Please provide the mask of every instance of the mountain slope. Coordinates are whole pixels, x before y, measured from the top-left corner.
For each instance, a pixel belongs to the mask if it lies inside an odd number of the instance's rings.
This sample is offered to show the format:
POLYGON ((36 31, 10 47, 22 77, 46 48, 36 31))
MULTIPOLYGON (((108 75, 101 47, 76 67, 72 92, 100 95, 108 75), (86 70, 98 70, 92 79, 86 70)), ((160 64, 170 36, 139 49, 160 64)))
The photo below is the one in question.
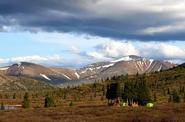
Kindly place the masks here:
POLYGON ((132 56, 123 57, 123 58, 116 60, 108 62, 104 62, 92 64, 83 68, 78 71, 81 76, 81 78, 85 78, 82 80, 91 80, 104 78, 111 77, 117 75, 123 75, 128 74, 130 75, 139 73, 140 74, 147 73, 164 70, 172 68, 176 66, 176 65, 169 62, 163 61, 154 60, 150 59, 147 59, 132 55, 132 56))
POLYGON ((29 78, 23 77, 7 76, 1 73, 0 74, 0 91, 10 91, 25 90, 38 90, 51 89, 55 88, 54 86, 41 80, 36 80, 29 78))
POLYGON ((78 85, 82 83, 88 83, 96 81, 94 80, 106 79, 104 78, 115 76, 128 74, 130 75, 139 73, 140 74, 147 73, 164 70, 172 68, 176 66, 176 65, 169 62, 164 61, 160 61, 149 59, 144 58, 137 56, 132 55, 130 56, 122 57, 122 58, 115 60, 106 62, 94 63, 79 69, 75 70, 71 69, 59 68, 53 68, 47 67, 32 63, 25 62, 17 63, 19 64, 14 64, 8 67, 6 67, 0 68, 0 74, 3 76, 9 76, 20 77, 31 78, 31 79, 44 81, 46 83, 59 86, 76 85, 78 85))
MULTIPOLYGON (((65 82, 67 82, 72 79, 67 76, 68 75, 61 73, 65 71, 65 70, 60 69, 60 71, 56 69, 48 68, 37 64, 25 62, 20 62, 22 63, 14 64, 7 69, 6 74, 6 75, 11 76, 20 76, 27 77, 39 80, 43 80, 49 83, 54 84, 61 84, 65 82)), ((68 72, 70 72, 69 69, 68 72)))

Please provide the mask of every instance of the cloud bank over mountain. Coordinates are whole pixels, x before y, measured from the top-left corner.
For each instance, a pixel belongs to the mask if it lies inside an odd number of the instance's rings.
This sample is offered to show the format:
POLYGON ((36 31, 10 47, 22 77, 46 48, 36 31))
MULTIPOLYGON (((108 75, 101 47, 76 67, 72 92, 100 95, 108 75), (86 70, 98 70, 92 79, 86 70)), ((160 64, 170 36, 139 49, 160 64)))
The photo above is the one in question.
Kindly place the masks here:
POLYGON ((30 62, 39 64, 50 65, 48 66, 53 65, 61 65, 59 64, 63 63, 63 58, 61 56, 57 55, 42 57, 44 56, 33 55, 35 56, 26 56, 18 57, 4 58, 0 58, 0 64, 6 66, 4 65, 14 64, 12 63, 26 62, 30 62))
POLYGON ((24 61, 45 64, 51 64, 63 66, 76 67, 95 62, 111 60, 128 55, 136 55, 148 58, 152 58, 160 60, 168 60, 179 63, 185 62, 185 0, 157 0, 153 1, 145 0, 118 0, 114 1, 110 0, 38 0, 34 1, 28 0, 0 0, 0 46, 1 50, 0 55, 0 64, 6 64, 24 61))
POLYGON ((39 0, 35 1, 25 0, 5 0, 0 2, 0 31, 26 31, 37 32, 41 31, 54 32, 67 32, 80 33, 112 38, 117 39, 127 39, 145 41, 156 41, 185 40, 185 0, 157 0, 153 1, 145 0, 118 0, 114 1, 110 0, 48 0, 39 0))
POLYGON ((86 55, 91 56, 96 59, 97 58, 101 57, 102 60, 108 59, 112 60, 118 58, 129 55, 136 55, 148 58, 150 58, 158 60, 166 60, 171 61, 175 63, 181 63, 185 61, 185 49, 177 46, 175 46, 172 44, 165 44, 164 42, 158 43, 152 42, 154 43, 141 42, 138 44, 134 44, 129 42, 111 41, 112 42, 107 42, 97 45, 94 52, 91 52, 85 53, 86 55))

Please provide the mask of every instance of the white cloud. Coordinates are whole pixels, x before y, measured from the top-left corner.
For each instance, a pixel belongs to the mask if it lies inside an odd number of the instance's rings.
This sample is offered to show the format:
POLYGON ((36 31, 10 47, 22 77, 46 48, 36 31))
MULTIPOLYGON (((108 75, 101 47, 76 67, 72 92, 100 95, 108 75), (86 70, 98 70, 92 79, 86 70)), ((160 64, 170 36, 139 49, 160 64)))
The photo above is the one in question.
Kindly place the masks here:
POLYGON ((58 55, 44 57, 36 55, 35 56, 31 56, 19 57, 14 57, 9 60, 12 62, 31 62, 38 63, 51 62, 51 63, 54 62, 54 63, 59 62, 62 60, 62 59, 63 58, 58 55))
POLYGON ((3 59, 1 57, 0 62, 1 65, 5 64, 9 64, 21 62, 30 62, 40 64, 54 65, 62 63, 63 59, 62 57, 58 55, 48 56, 44 57, 44 56, 33 55, 35 56, 26 56, 18 57, 14 57, 3 59))
POLYGON ((164 59, 185 59, 185 49, 171 44, 159 43, 142 43, 139 47, 140 55, 147 57, 150 57, 164 59))
POLYGON ((7 62, 4 60, 6 59, 0 58, 0 64, 3 63, 7 62))
POLYGON ((79 54, 80 53, 80 49, 75 46, 72 46, 70 50, 73 54, 74 53, 79 54))
POLYGON ((114 57, 112 58, 120 57, 128 55, 139 55, 139 53, 137 49, 130 43, 114 41, 108 41, 110 42, 103 43, 99 45, 96 46, 96 50, 99 52, 99 56, 101 54, 106 57, 114 57))
POLYGON ((95 51, 90 52, 86 52, 84 56, 86 56, 85 58, 93 57, 94 61, 102 61, 111 60, 125 56, 130 55, 136 55, 147 58, 151 58, 159 60, 167 60, 171 61, 175 63, 181 63, 185 61, 185 50, 183 47, 179 47, 169 43, 168 44, 159 42, 158 43, 150 42, 151 43, 143 42, 139 42, 139 45, 131 43, 124 42, 111 41, 104 43, 100 44, 95 47, 95 51))
POLYGON ((105 56, 101 53, 97 52, 90 52, 86 54, 88 56, 94 59, 94 60, 98 60, 103 61, 110 60, 110 58, 105 56))
POLYGON ((12 57, 8 58, 0 58, 0 65, 7 64, 5 65, 20 62, 31 62, 39 64, 43 64, 49 66, 59 66, 76 67, 83 66, 90 63, 105 61, 108 61, 123 57, 123 56, 132 55, 137 55, 143 57, 156 59, 165 60, 171 61, 175 63, 181 63, 185 61, 185 50, 183 46, 174 45, 173 43, 150 42, 140 42, 136 43, 128 42, 121 42, 115 41, 111 40, 113 41, 108 41, 103 43, 97 44, 93 49, 89 50, 82 49, 75 46, 71 46, 71 50, 68 51, 73 54, 75 55, 66 55, 62 56, 62 58, 60 55, 44 56, 35 55, 31 56, 12 57), (70 58, 64 56, 71 56, 70 58))

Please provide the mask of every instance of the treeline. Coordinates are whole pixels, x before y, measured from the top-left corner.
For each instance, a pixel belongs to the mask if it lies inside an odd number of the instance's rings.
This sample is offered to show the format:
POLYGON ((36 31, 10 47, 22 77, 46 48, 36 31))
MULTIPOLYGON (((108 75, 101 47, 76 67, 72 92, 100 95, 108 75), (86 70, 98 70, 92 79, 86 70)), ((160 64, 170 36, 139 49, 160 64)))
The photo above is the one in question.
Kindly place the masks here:
MULTIPOLYGON (((140 105, 144 105, 149 102, 174 102, 176 103, 181 102, 185 102, 185 72, 184 68, 175 68, 177 69, 145 74, 127 75, 115 76, 111 78, 104 79, 98 80, 91 84, 83 84, 79 86, 70 87, 62 88, 57 88, 47 89, 36 91, 38 90, 32 91, 24 91, 0 92, 0 103, 6 99, 10 99, 9 102, 17 100, 20 101, 22 105, 25 104, 25 106, 34 107, 38 107, 61 106, 63 103, 72 106, 76 103, 74 102, 82 101, 105 100, 106 97, 109 101, 109 103, 113 103, 119 101, 128 102, 130 105, 134 102, 140 105), (23 101, 29 101, 28 103, 23 101), (27 92, 27 95, 24 93, 27 92)), ((13 104, 5 102, 1 105, 8 104, 13 104)))
POLYGON ((131 81, 125 79, 125 82, 120 82, 116 80, 116 77, 113 77, 111 80, 112 83, 108 84, 107 87, 107 91, 106 98, 108 99, 108 103, 111 104, 112 104, 116 101, 114 100, 118 101, 118 99, 125 102, 128 102, 129 105, 133 105, 131 104, 136 103, 139 105, 145 105, 150 102, 152 102, 152 99, 150 90, 146 82, 145 77, 141 76, 139 76, 138 75, 137 80, 131 81))
POLYGON ((185 68, 179 67, 170 70, 157 72, 146 74, 127 75, 115 76, 111 78, 107 78, 107 96, 106 94, 107 99, 111 101, 111 99, 116 99, 118 98, 129 103, 130 104, 134 102, 136 102, 140 105, 144 105, 148 102, 159 102, 157 101, 166 102, 173 102, 177 103, 181 102, 185 102, 185 68))
POLYGON ((106 88, 104 84, 105 83, 99 83, 98 81, 92 84, 83 84, 80 86, 69 86, 65 88, 57 88, 50 90, 30 91, 21 91, 14 93, 16 92, 0 92, 0 104, 3 100, 3 105, 10 105, 21 104, 23 108, 27 108, 53 107, 66 105, 71 106, 75 105, 75 102, 86 101, 100 100, 104 100, 106 92, 106 88))

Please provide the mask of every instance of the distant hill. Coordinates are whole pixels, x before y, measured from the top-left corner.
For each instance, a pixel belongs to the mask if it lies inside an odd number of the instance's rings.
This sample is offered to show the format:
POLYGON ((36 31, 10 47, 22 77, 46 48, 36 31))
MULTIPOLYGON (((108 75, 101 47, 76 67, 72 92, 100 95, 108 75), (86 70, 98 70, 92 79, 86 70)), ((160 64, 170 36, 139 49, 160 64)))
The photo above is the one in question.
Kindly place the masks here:
POLYGON ((177 65, 166 61, 162 61, 150 59, 143 58, 138 56, 131 55, 131 56, 122 57, 122 58, 115 60, 107 62, 104 62, 91 64, 85 67, 78 70, 78 72, 80 75, 80 76, 84 82, 90 81, 94 81, 98 79, 104 79, 108 77, 123 75, 128 74, 130 75, 139 73, 137 74, 149 73, 157 71, 166 70, 177 66, 177 65))
POLYGON ((21 62, 17 64, 14 64, 7 69, 6 71, 6 75, 11 76, 19 76, 31 78, 38 80, 42 80, 52 84, 54 85, 58 85, 66 82, 75 78, 71 78, 74 77, 72 74, 74 71, 66 69, 60 68, 61 69, 54 68, 50 68, 42 66, 37 64, 25 62, 21 62), (67 75, 70 74, 69 76, 67 75))
POLYGON ((12 91, 16 92, 14 91, 25 90, 23 91, 32 90, 37 90, 52 89, 56 87, 48 83, 41 80, 35 80, 30 78, 22 77, 8 76, 0 74, 0 91, 12 91))
POLYGON ((3 81, 4 84, 8 83, 13 79, 17 79, 20 77, 26 79, 31 79, 38 82, 42 81, 42 83, 49 84, 53 86, 61 87, 71 85, 79 85, 83 83, 91 83, 95 81, 96 80, 107 79, 105 78, 110 77, 129 74, 130 75, 137 74, 150 73, 158 71, 161 71, 173 68, 177 66, 178 65, 165 61, 161 61, 150 59, 143 58, 138 56, 131 55, 131 56, 122 57, 122 58, 115 60, 106 62, 94 63, 86 66, 79 69, 73 70, 75 69, 57 68, 47 67, 37 64, 26 62, 22 62, 5 67, 0 68, 0 70, 1 80, 4 76, 4 78, 1 82, 3 81))

